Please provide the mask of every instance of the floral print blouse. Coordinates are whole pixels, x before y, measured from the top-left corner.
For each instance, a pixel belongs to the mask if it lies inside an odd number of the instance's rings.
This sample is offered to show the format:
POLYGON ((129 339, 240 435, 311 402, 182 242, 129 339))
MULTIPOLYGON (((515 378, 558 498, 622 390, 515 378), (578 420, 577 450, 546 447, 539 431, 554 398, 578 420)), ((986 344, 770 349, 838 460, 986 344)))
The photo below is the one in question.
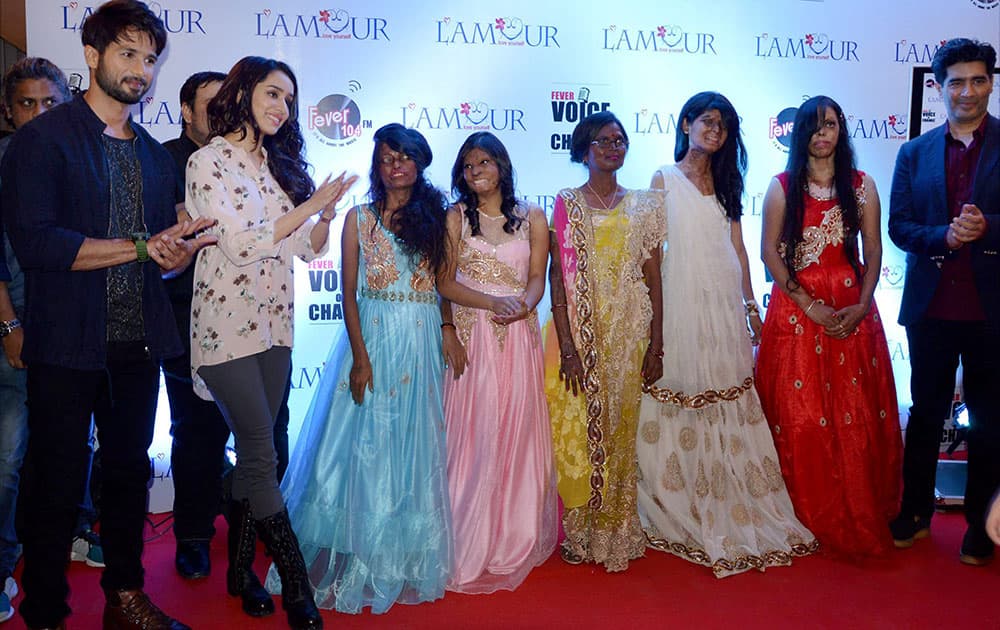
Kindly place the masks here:
POLYGON ((286 238, 274 244, 275 220, 295 207, 272 175, 265 160, 259 169, 245 151, 221 137, 216 137, 189 158, 186 171, 186 209, 193 218, 215 218, 218 223, 212 230, 219 238, 218 244, 201 249, 196 260, 191 317, 191 348, 192 374, 195 392, 205 400, 213 398, 197 372, 202 365, 215 365, 264 351, 274 346, 293 346, 293 255, 308 261, 326 253, 326 244, 318 254, 311 249, 310 234, 314 222, 307 221, 286 238))

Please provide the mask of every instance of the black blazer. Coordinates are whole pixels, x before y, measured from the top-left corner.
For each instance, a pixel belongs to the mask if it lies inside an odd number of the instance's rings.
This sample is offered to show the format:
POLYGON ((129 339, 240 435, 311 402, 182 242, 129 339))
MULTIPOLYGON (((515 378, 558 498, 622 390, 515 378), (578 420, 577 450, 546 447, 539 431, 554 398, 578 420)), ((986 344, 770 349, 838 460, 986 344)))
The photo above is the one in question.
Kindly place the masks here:
MULTIPOLYGON (((898 322, 904 326, 921 321, 934 294, 941 276, 940 266, 944 259, 956 255, 947 248, 945 238, 951 219, 948 209, 945 170, 945 124, 903 145, 898 153, 892 182, 889 221, 889 235, 893 242, 906 253, 906 274, 898 322)), ((976 171, 973 195, 970 201, 979 207, 988 222, 987 232, 983 238, 963 246, 970 248, 975 281, 986 316, 992 322, 1000 321, 1000 120, 988 114, 982 149, 976 171)))

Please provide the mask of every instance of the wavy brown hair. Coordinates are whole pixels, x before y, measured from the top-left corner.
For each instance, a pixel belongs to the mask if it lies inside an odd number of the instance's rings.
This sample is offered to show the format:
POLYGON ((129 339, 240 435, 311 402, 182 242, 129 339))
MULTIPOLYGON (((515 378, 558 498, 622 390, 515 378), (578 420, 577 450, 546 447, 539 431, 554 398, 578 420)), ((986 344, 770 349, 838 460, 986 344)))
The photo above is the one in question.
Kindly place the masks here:
POLYGON ((242 141, 251 132, 255 142, 261 137, 261 131, 252 113, 252 97, 255 87, 274 71, 279 71, 287 75, 293 86, 294 91, 289 108, 289 117, 274 135, 263 137, 263 146, 267 152, 267 166, 284 191, 297 206, 305 201, 315 192, 315 185, 308 171, 310 167, 304 158, 304 142, 298 120, 298 87, 295 75, 289 66, 281 61, 255 56, 248 56, 237 62, 227 74, 217 95, 209 103, 207 109, 211 137, 238 132, 242 141))

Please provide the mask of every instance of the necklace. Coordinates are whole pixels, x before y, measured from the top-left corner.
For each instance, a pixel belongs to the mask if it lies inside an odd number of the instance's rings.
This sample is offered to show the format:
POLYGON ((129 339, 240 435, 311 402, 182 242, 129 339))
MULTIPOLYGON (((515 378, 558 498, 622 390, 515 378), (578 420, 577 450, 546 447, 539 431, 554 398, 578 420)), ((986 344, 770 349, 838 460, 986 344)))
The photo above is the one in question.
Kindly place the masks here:
MULTIPOLYGON (((588 180, 585 185, 592 194, 598 199, 602 206, 604 210, 609 211, 612 207, 605 203, 604 198, 595 191, 588 180)), ((611 199, 612 203, 613 203, 618 191, 617 183, 615 188, 611 194, 611 199)))
POLYGON ((477 208, 477 212, 483 217, 489 220, 493 221, 502 219, 506 219, 506 216, 501 213, 501 214, 497 216, 493 216, 486 213, 482 209, 477 208))

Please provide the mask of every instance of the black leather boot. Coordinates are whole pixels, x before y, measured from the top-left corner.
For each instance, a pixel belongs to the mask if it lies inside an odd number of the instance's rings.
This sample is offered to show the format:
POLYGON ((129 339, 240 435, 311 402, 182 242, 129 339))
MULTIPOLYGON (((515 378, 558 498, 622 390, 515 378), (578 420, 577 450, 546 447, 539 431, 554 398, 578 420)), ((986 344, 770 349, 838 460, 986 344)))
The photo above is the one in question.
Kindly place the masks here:
POLYGON ((311 630, 323 627, 323 621, 315 604, 311 587, 308 580, 307 571, 297 538, 292 528, 287 511, 282 511, 266 518, 256 521, 258 533, 274 562, 282 582, 282 606, 286 613, 290 627, 294 630, 311 630))
POLYGON ((228 557, 229 565, 226 578, 228 594, 241 597, 243 611, 251 616, 260 617, 272 614, 275 610, 273 601, 269 593, 262 586, 252 567, 255 555, 256 532, 249 503, 244 501, 230 501, 229 509, 230 517, 228 535, 228 557))

